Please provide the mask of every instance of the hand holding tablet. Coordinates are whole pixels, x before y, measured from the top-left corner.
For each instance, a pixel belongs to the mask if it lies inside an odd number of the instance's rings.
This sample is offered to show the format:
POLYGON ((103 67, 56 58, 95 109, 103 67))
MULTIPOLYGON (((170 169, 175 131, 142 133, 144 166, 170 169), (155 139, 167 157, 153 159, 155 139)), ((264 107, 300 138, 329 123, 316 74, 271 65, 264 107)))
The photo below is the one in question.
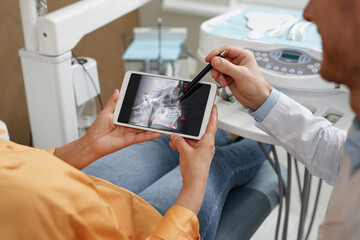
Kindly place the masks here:
POLYGON ((173 101, 189 84, 190 80, 181 79, 158 75, 128 71, 125 75, 118 102, 114 114, 114 123, 120 125, 168 134, 176 133, 186 138, 199 139, 205 132, 215 98, 216 92, 216 85, 213 83, 199 83, 184 97, 178 102, 173 101))

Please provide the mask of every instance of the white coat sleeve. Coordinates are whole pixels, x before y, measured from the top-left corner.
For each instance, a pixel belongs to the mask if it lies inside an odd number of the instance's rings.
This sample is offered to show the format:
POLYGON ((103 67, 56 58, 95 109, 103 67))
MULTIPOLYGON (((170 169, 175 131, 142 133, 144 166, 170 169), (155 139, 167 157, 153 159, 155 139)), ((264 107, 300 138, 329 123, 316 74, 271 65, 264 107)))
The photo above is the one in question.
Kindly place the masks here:
POLYGON ((346 132, 333 126, 329 121, 321 117, 315 117, 308 109, 285 95, 281 93, 281 95, 271 111, 261 123, 255 123, 258 127, 279 141, 282 145, 294 158, 303 163, 312 174, 323 179, 329 184, 334 185, 339 172, 341 157, 344 149, 344 145, 347 134, 346 132))

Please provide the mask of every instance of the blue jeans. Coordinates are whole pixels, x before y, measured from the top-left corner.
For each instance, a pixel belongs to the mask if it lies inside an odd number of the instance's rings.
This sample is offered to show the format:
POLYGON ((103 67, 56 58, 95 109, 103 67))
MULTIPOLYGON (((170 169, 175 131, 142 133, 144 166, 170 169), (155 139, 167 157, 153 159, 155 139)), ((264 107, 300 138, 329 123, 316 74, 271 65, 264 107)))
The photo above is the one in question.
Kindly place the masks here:
MULTIPOLYGON (((155 208, 156 208, 163 216, 174 203, 182 186, 182 180, 179 168, 179 156, 178 152, 169 147, 170 138, 165 135, 157 139, 133 145, 98 160, 84 169, 83 172, 106 180, 120 187, 130 190, 141 197, 155 208)), ((198 215, 200 226, 200 232, 202 239, 214 239, 225 200, 231 188, 241 185, 247 182, 258 172, 265 157, 258 144, 254 141, 246 139, 235 142, 227 133, 222 130, 218 129, 215 139, 216 151, 211 165, 205 194, 202 206, 198 215)))

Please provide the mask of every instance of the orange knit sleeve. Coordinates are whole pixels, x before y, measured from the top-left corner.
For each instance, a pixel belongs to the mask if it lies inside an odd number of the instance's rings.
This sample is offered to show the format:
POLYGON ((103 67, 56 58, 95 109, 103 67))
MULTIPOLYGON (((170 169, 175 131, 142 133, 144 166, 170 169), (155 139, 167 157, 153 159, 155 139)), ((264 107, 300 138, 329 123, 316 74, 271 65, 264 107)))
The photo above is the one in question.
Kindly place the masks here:
POLYGON ((193 212, 188 209, 178 206, 172 206, 167 212, 161 221, 152 235, 147 238, 147 240, 163 239, 182 240, 189 239, 195 240, 200 239, 199 230, 199 224, 197 216, 193 212))

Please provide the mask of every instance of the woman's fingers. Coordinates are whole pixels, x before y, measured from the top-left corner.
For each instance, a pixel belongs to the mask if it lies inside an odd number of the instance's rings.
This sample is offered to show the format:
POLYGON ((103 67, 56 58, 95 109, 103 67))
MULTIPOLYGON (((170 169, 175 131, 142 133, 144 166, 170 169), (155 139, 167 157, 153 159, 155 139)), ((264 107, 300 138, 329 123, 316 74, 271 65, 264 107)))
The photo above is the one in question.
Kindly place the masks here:
POLYGON ((119 97, 119 90, 117 89, 115 89, 114 92, 106 104, 103 110, 103 112, 110 113, 114 113, 114 112, 116 105, 117 102, 119 97))

